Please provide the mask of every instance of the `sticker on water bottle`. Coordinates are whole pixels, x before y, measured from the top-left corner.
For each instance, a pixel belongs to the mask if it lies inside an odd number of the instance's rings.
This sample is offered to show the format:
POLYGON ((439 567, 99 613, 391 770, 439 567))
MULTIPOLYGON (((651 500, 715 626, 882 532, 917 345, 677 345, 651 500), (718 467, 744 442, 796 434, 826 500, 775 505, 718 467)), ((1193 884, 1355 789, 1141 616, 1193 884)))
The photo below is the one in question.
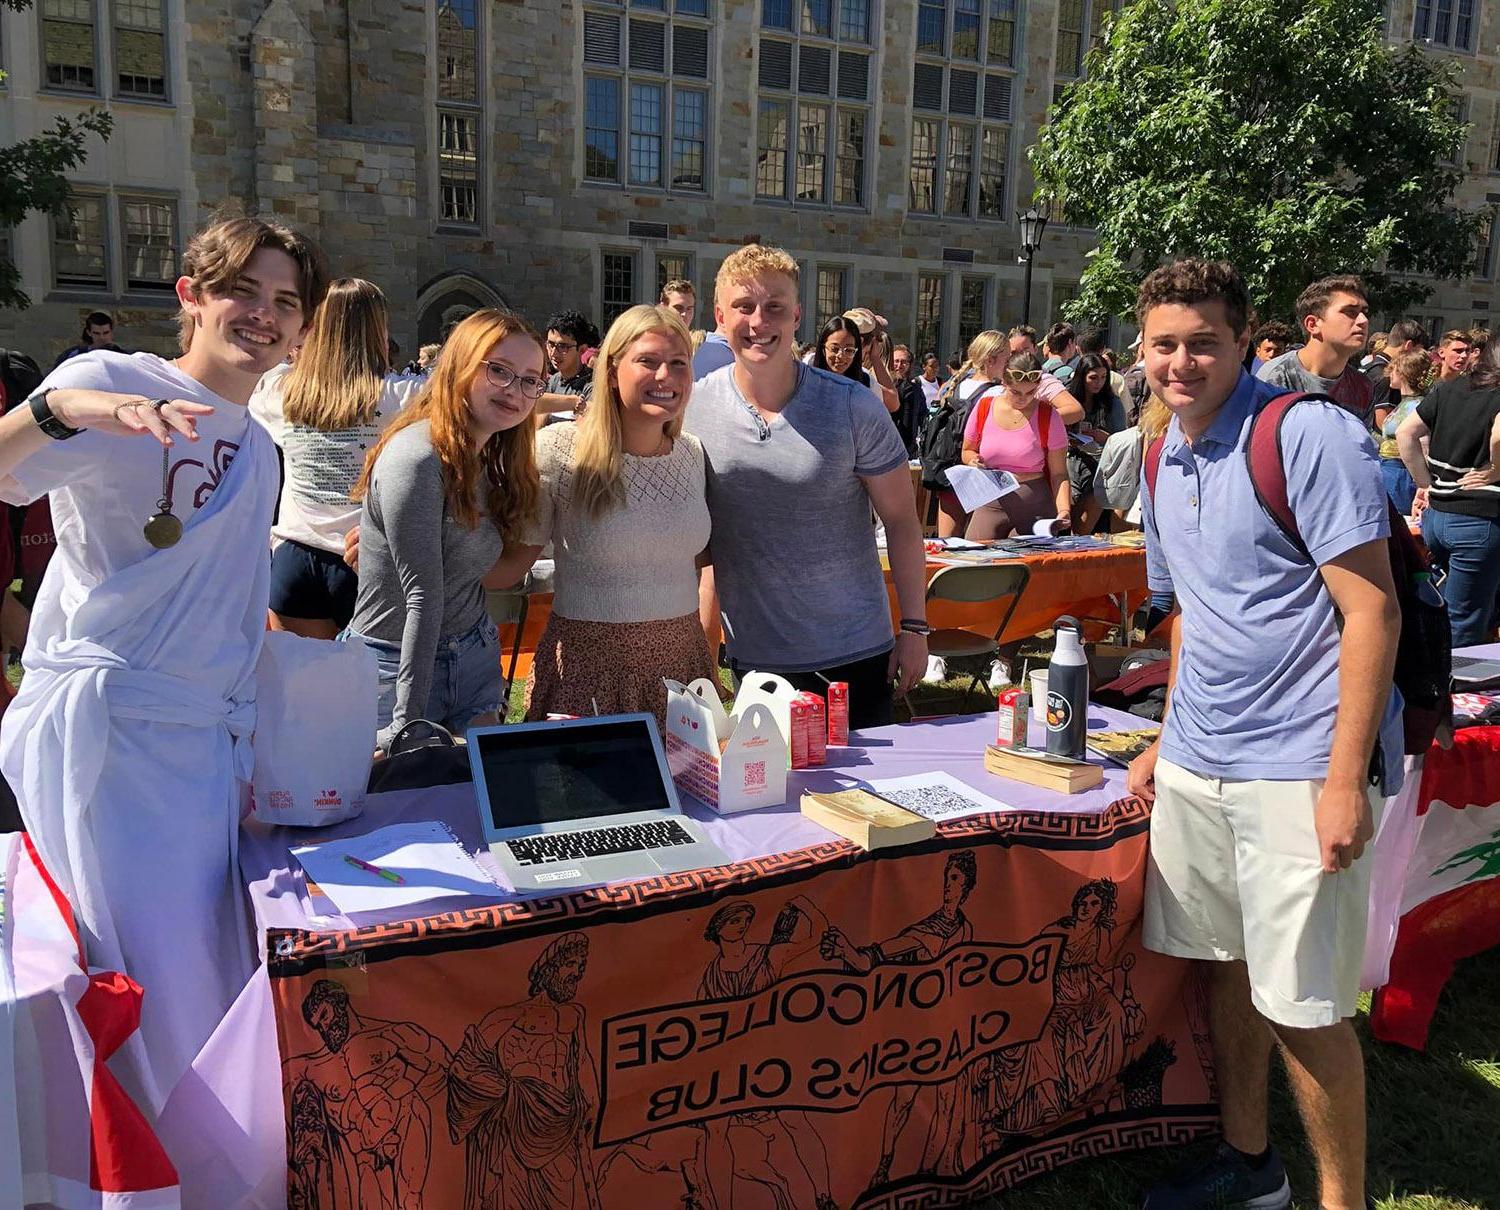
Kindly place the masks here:
POLYGON ((1046 701, 1046 712, 1045 719, 1048 730, 1060 731, 1066 729, 1072 720, 1072 714, 1071 705, 1063 694, 1049 690, 1046 701))

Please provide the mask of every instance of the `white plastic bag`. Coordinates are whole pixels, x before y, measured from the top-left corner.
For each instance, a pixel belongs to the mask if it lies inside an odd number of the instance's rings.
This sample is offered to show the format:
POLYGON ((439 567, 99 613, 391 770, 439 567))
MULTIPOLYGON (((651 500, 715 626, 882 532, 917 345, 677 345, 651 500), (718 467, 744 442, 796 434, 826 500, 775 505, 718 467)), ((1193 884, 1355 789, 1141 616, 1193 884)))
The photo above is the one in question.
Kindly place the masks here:
POLYGON ((362 813, 374 748, 378 690, 375 654, 366 644, 304 638, 285 632, 268 632, 257 667, 257 724, 254 736, 253 816, 267 823, 290 826, 322 826, 354 818, 362 813))

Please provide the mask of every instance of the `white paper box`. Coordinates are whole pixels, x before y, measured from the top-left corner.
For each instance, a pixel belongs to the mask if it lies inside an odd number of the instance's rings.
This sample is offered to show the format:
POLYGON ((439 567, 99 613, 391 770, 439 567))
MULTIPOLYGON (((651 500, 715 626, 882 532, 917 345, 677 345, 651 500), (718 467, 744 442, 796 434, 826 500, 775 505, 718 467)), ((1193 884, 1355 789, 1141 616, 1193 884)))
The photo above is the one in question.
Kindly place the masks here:
POLYGON ((799 691, 788 681, 775 674, 752 672, 743 677, 730 712, 731 721, 740 718, 751 705, 761 704, 769 709, 788 751, 788 766, 790 762, 791 732, 791 706, 799 691))
POLYGON ((789 748, 770 705, 755 699, 742 706, 737 699, 735 714, 726 714, 712 683, 703 677, 686 686, 667 678, 668 694, 666 746, 669 767, 677 788, 725 815, 785 803, 789 748))

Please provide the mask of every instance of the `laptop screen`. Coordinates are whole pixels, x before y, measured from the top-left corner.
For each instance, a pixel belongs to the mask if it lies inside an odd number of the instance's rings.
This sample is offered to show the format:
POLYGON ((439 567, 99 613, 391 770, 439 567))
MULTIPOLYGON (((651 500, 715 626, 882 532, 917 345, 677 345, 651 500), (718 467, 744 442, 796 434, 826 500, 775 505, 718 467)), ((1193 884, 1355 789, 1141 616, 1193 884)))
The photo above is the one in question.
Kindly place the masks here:
POLYGON ((667 793, 648 718, 598 721, 564 727, 507 727, 473 735, 489 799, 487 806, 493 827, 498 830, 544 823, 567 822, 642 811, 670 809, 675 805, 667 793))

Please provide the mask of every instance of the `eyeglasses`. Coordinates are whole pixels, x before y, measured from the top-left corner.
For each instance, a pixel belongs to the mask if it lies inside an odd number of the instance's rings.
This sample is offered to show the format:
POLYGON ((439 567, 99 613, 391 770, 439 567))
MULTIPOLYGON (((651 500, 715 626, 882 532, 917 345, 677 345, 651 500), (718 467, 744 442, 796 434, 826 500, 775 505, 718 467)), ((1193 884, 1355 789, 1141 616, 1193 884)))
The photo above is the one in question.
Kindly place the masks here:
POLYGON ((1043 373, 1041 369, 1021 370, 1007 370, 1005 375, 1007 380, 1011 382, 1039 383, 1043 373))
POLYGON ((828 360, 844 359, 853 357, 857 351, 854 347, 842 346, 828 347, 825 350, 825 355, 828 360))
POLYGON ((485 361, 488 380, 495 388, 503 390, 516 386, 526 397, 534 400, 540 398, 546 388, 546 380, 532 376, 522 377, 503 364, 491 361, 485 361))
POLYGON ((576 349, 578 345, 572 342, 556 342, 551 340, 547 340, 544 345, 549 351, 558 352, 567 352, 576 349))

